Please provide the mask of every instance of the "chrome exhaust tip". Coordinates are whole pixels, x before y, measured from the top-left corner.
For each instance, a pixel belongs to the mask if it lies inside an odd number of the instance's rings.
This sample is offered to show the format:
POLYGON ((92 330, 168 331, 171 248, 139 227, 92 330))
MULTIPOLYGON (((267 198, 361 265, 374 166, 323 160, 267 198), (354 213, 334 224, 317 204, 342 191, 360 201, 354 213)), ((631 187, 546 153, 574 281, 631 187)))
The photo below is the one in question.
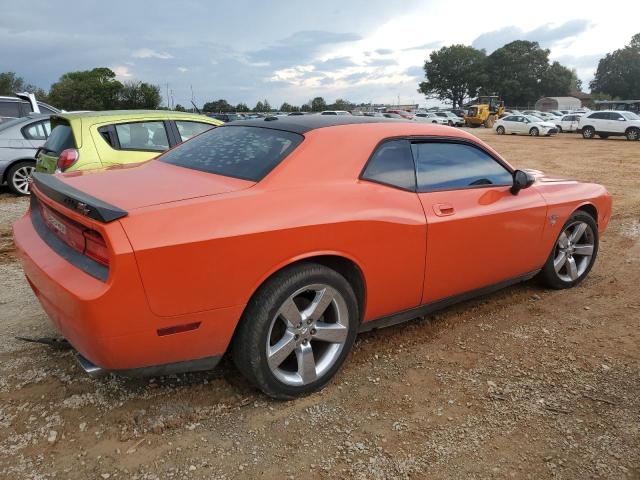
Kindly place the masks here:
POLYGON ((104 376, 108 374, 108 370, 102 368, 94 364, 83 356, 77 352, 77 360, 82 369, 90 376, 93 378, 98 378, 104 376))

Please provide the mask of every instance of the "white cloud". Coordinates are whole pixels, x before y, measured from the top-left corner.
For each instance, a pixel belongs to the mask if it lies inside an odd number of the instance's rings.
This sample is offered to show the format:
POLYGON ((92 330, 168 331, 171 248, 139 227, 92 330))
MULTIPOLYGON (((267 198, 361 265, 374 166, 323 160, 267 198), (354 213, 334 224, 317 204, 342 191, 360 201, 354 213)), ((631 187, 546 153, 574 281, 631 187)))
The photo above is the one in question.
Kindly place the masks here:
POLYGON ((132 57, 137 58, 144 59, 148 58, 167 59, 172 59, 174 56, 166 52, 158 52, 154 50, 147 48, 141 48, 132 52, 132 57))
POLYGON ((114 73, 115 73, 117 78, 122 79, 128 79, 132 77, 134 75, 130 72, 128 67, 123 65, 118 65, 120 66, 117 66, 112 69, 114 73))
POLYGON ((178 71, 180 71, 182 73, 186 73, 188 70, 188 68, 181 66, 179 68, 178 66, 178 71))

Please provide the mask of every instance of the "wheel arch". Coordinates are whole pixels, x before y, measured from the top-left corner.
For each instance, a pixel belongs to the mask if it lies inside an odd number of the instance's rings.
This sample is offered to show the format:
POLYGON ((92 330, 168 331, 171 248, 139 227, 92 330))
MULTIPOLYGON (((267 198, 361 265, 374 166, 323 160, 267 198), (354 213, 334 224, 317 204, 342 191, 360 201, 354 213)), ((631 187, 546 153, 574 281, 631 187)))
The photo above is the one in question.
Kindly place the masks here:
POLYGON ((596 206, 591 203, 583 203, 573 212, 583 211, 587 213, 591 216, 592 216, 597 225, 598 223, 598 212, 596 206))
POLYGON ((247 299, 247 306, 261 287, 275 275, 282 271, 295 266, 306 263, 316 263, 322 265, 335 271, 342 275, 347 280, 354 290, 358 304, 359 314, 359 321, 362 322, 366 306, 366 279, 362 268, 358 262, 350 256, 340 252, 314 252, 292 258, 288 261, 282 262, 264 275, 260 279, 254 286, 249 297, 247 299))
POLYGON ((2 173, 2 177, 0 183, 3 184, 7 182, 7 178, 9 171, 12 167, 18 163, 23 162, 31 162, 35 164, 36 162, 37 161, 33 158, 28 157, 24 158, 18 158, 13 160, 9 163, 5 165, 4 171, 2 173))

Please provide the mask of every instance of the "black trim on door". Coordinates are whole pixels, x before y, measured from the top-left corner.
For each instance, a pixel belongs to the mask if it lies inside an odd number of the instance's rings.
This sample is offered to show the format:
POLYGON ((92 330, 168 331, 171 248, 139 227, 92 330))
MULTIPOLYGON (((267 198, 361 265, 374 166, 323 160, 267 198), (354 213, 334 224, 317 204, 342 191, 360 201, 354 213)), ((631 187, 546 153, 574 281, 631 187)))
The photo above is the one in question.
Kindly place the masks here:
POLYGON ((362 323, 359 328, 359 332, 364 332, 395 325, 427 315, 450 306, 454 304, 492 293, 512 285, 526 281, 534 277, 541 270, 540 269, 491 285, 467 292, 449 297, 400 312, 362 323))

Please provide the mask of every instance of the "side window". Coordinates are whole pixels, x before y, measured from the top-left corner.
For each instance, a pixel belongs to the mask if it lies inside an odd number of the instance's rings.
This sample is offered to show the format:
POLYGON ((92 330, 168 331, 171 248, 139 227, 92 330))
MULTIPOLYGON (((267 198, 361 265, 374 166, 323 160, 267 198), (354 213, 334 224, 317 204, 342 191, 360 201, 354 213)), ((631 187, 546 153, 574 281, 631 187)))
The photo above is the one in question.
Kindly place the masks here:
POLYGON ((115 125, 115 128, 121 150, 165 151, 169 148, 169 144, 164 124, 162 121, 149 121, 147 122, 136 122, 119 124, 115 125))
POLYGON ((175 123, 181 138, 182 143, 183 142, 200 133, 204 131, 214 127, 214 125, 199 122, 191 121, 175 121, 175 123))
POLYGON ((393 140, 382 143, 377 149, 367 164, 365 170, 362 175, 363 179, 396 187, 407 190, 415 191, 415 165, 412 156, 410 144, 407 140, 393 140))
POLYGON ((22 132, 23 136, 27 139, 34 140, 46 140, 47 136, 48 136, 44 126, 44 122, 37 122, 26 126, 22 128, 22 132))
POLYGON ((620 120, 624 121, 624 117, 619 113, 615 112, 611 112, 609 115, 611 120, 615 120, 620 121, 620 120))
POLYGON ((42 104, 38 103, 39 108, 41 113, 46 114, 53 114, 57 112, 54 110, 42 104))
POLYGON ((20 110, 18 102, 6 102, 0 101, 0 117, 4 117, 19 118, 20 116, 20 110))
POLYGON ((478 148, 464 144, 439 142, 413 143, 412 148, 417 170, 418 192, 452 189, 459 189, 476 186, 489 185, 511 185, 513 181, 511 173, 503 166, 488 154, 478 148))
POLYGON ((598 112, 598 113, 591 114, 588 118, 591 119, 596 119, 600 120, 604 119, 608 119, 608 117, 607 113, 598 112))

